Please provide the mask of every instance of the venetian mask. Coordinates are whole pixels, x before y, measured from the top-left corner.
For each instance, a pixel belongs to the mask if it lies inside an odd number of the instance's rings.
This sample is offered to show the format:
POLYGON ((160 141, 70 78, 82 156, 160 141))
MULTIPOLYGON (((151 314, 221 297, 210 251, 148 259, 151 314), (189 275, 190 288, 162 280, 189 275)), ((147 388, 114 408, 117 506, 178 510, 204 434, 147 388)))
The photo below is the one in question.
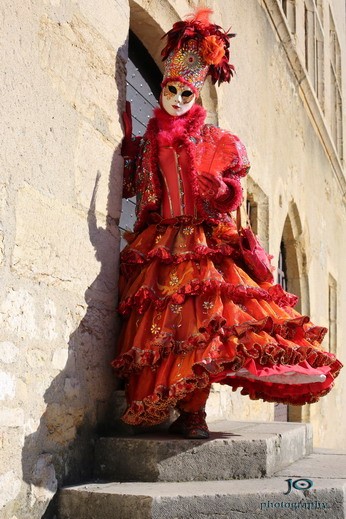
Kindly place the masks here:
POLYGON ((163 87, 161 99, 162 106, 166 112, 170 115, 175 116, 180 116, 186 114, 191 108, 195 104, 196 96, 192 90, 189 86, 183 83, 176 81, 169 82, 163 87))

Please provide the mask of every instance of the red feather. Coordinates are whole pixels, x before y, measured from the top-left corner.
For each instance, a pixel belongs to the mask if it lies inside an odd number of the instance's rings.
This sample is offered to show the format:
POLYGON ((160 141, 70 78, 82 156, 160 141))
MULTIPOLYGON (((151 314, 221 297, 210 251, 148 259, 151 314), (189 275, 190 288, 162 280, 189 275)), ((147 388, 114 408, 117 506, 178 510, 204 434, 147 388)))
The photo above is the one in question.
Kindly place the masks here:
POLYGON ((220 138, 216 146, 214 142, 204 141, 198 145, 199 154, 198 169, 200 171, 207 172, 216 175, 224 171, 229 165, 231 160, 238 154, 234 140, 234 137, 227 133, 220 138))
POLYGON ((180 21, 175 23, 172 28, 164 37, 167 37, 167 42, 161 53, 163 61, 167 59, 170 53, 185 46, 190 39, 196 40, 199 46, 206 36, 215 35, 222 41, 225 50, 225 54, 221 62, 217 65, 210 65, 208 73, 211 77, 213 85, 217 82, 219 84, 226 81, 229 82, 234 73, 234 66, 229 63, 229 40, 236 34, 227 34, 220 26, 211 23, 209 17, 213 13, 212 9, 206 8, 200 8, 186 18, 186 21, 180 21))
POLYGON ((210 17, 213 13, 213 10, 209 8, 197 8, 194 13, 191 14, 186 17, 186 21, 191 22, 198 22, 204 25, 208 25, 212 22, 210 22, 210 17))

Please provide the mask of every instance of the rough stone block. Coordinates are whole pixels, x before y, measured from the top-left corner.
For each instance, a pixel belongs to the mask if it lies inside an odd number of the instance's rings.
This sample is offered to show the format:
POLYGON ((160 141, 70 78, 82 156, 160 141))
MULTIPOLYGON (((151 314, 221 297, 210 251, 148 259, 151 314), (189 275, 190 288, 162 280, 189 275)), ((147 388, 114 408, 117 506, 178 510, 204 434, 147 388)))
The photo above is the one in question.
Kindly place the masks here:
POLYGON ((0 305, 0 326, 2 330, 14 334, 18 337, 35 337, 37 328, 36 317, 36 309, 34 297, 26 290, 21 288, 17 290, 10 288, 7 293, 3 295, 2 301, 0 305))
POLYGON ((61 405, 56 403, 48 406, 44 416, 45 424, 49 433, 49 440, 57 445, 66 445, 70 442, 75 439, 78 427, 80 426, 83 420, 85 408, 79 407, 68 407, 62 404, 61 405))
POLYGON ((24 425, 24 410, 19 408, 0 408, 0 427, 19 427, 24 425))
POLYGON ((4 233, 2 229, 0 227, 0 266, 4 264, 5 254, 4 236, 4 233))
POLYGON ((222 481, 171 483, 123 483, 93 484, 64 489, 61 493, 59 502, 60 508, 59 519, 113 519, 118 517, 122 519, 272 519, 319 519, 323 517, 337 519, 345 519, 345 496, 346 486, 344 480, 338 479, 330 480, 326 479, 320 480, 314 489, 306 492, 296 491, 286 496, 287 484, 282 477, 258 480, 222 481))
POLYGON ((95 476, 101 480, 116 481, 179 481, 259 478, 270 475, 310 452, 312 447, 306 432, 308 424, 283 424, 275 423, 269 424, 238 422, 214 422, 210 424, 211 435, 209 440, 185 440, 180 437, 156 434, 125 438, 102 438, 97 442, 95 454, 95 476))
POLYGON ((76 210, 57 201, 44 196, 29 187, 25 187, 19 191, 16 205, 16 217, 17 221, 16 234, 16 240, 12 260, 12 268, 18 275, 23 276, 52 285, 79 291, 84 290, 95 278, 99 271, 99 267, 89 235, 86 214, 76 210), (41 215, 39 219, 36 215, 41 215))
POLYGON ((19 349, 15 346, 15 344, 9 341, 3 341, 5 342, 0 342, 0 356, 1 362, 7 364, 11 364, 15 362, 18 357, 19 353, 19 349))
POLYGON ((56 329, 57 325, 57 311, 56 304, 50 299, 46 299, 44 303, 44 325, 43 330, 44 338, 49 341, 52 341, 58 338, 59 336, 56 329))
POLYGON ((112 191, 112 200, 109 200, 110 192, 110 179, 112 164, 117 158, 113 157, 116 151, 114 145, 101 136, 103 135, 90 124, 85 121, 81 126, 78 139, 79 145, 77 149, 75 161, 76 169, 76 191, 79 203, 86 208, 89 209, 94 190, 95 190, 95 207, 97 212, 106 215, 110 205, 112 205, 111 217, 119 218, 120 214, 120 209, 122 185, 122 160, 119 156, 117 159, 117 166, 112 173, 112 184, 114 183, 112 191))
MULTIPOLYGON (((119 121, 114 117, 118 93, 114 84, 116 53, 115 49, 104 36, 81 16, 76 13, 62 23, 47 16, 41 17, 40 40, 41 64, 43 68, 49 75, 55 87, 82 116, 91 121, 98 119, 104 120, 101 125, 107 137, 114 136, 120 129, 119 121)), ((124 44, 127 36, 126 29, 126 24, 124 24, 124 32, 119 31, 120 46, 124 44)))
POLYGON ((7 400, 5 399, 11 400, 14 398, 15 394, 15 388, 16 386, 15 381, 15 377, 12 375, 8 373, 1 371, 0 372, 0 400, 7 400))
POLYGON ((0 475, 0 510, 8 503, 13 500, 17 497, 20 491, 21 485, 21 481, 14 471, 11 470, 0 475))
POLYGON ((65 368, 68 358, 69 355, 67 347, 63 349, 59 349, 54 352, 52 360, 52 364, 55 369, 62 370, 65 368))

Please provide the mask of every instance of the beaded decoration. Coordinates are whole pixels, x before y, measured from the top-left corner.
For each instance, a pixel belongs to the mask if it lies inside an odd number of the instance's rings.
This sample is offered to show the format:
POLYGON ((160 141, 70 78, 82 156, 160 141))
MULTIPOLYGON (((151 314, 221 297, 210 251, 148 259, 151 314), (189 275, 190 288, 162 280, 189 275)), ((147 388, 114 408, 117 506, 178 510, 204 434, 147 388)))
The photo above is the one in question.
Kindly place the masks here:
POLYGON ((201 55, 198 51, 198 46, 196 40, 190 40, 185 47, 172 52, 168 57, 165 64, 165 68, 162 85, 164 86, 167 82, 176 80, 193 86, 195 93, 200 91, 203 85, 209 70, 209 65, 204 62, 201 55))
POLYGON ((167 42, 161 54, 165 65, 162 87, 170 81, 179 81, 189 85, 197 96, 202 87, 207 75, 210 75, 213 83, 229 82, 235 67, 229 63, 229 39, 235 36, 224 31, 220 26, 210 23, 209 18, 213 11, 207 8, 197 9, 197 10, 184 21, 176 22, 170 31, 166 34, 167 42))

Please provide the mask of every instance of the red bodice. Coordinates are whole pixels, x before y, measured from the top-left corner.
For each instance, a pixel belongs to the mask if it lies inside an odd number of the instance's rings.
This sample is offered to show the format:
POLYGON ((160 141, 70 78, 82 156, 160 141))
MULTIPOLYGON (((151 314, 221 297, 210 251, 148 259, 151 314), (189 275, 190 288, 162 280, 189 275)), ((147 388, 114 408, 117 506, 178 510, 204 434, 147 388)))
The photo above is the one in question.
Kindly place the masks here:
POLYGON ((195 201, 193 196, 191 182, 188 181, 188 157, 185 149, 181 145, 176 149, 172 146, 159 146, 159 165, 162 178, 162 198, 161 215, 165 218, 169 218, 184 215, 191 215, 196 216, 196 208, 195 201))

